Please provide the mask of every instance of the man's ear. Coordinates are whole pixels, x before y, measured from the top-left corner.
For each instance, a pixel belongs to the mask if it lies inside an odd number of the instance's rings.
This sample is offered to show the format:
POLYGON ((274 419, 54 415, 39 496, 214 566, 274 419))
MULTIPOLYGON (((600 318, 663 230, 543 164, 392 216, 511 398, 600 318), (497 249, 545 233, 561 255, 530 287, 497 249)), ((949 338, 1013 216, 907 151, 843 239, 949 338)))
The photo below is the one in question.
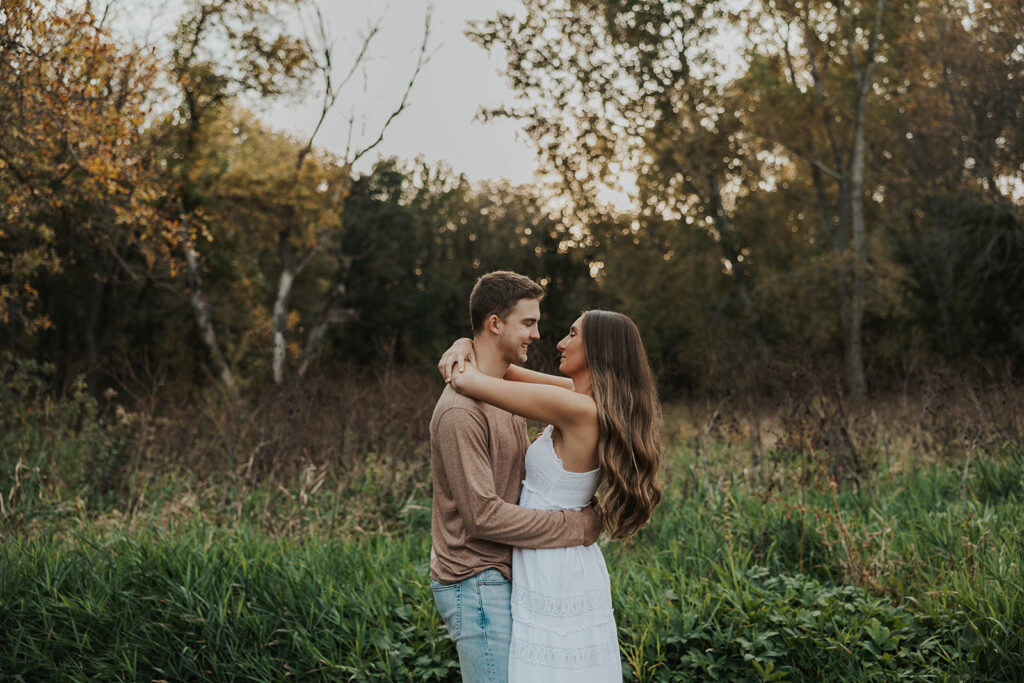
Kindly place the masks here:
POLYGON ((500 334, 500 329, 499 325, 504 321, 496 314, 491 314, 486 320, 484 326, 486 330, 495 334, 500 334))

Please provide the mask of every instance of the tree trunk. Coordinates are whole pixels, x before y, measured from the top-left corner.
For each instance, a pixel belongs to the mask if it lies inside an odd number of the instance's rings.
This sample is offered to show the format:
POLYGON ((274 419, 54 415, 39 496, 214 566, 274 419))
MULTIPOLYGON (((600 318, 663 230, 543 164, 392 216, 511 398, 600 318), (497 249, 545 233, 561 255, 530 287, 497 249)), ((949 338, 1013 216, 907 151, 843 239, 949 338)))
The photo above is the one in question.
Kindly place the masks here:
POLYGON ((201 338, 209 353, 220 381, 224 384, 236 405, 241 405, 241 398, 231 371, 219 348, 212 320, 211 309, 204 293, 202 277, 195 250, 189 242, 187 231, 187 219, 183 216, 181 222, 183 249, 186 260, 186 269, 189 286, 189 299, 200 333, 201 338))
POLYGON ((272 373, 275 384, 282 385, 284 380, 287 353, 285 335, 287 327, 288 308, 290 297, 296 274, 294 250, 289 242, 289 231, 283 231, 280 237, 281 270, 274 304, 272 321, 273 331, 272 373))
MULTIPOLYGON (((848 335, 848 354, 846 360, 847 381, 851 396, 856 402, 866 398, 866 383, 862 347, 862 326, 866 300, 866 272, 867 262, 865 226, 863 212, 864 120, 864 107, 866 95, 863 91, 858 101, 855 125, 853 151, 851 157, 851 164, 849 196, 851 218, 853 261, 851 265, 853 272, 852 295, 850 299, 850 315, 848 335)), ((867 83, 870 68, 864 76, 867 83)))
MULTIPOLYGON (((809 9, 806 5, 802 18, 815 99, 819 106, 824 128, 833 158, 834 170, 829 173, 836 181, 838 188, 838 211, 831 210, 825 192, 822 166, 818 160, 809 159, 814 187, 822 224, 833 250, 835 261, 836 287, 843 344, 844 372, 848 389, 855 400, 860 400, 866 392, 861 341, 864 300, 863 272, 859 262, 860 258, 855 246, 851 256, 850 232, 863 234, 862 204, 857 203, 856 213, 852 208, 855 198, 860 199, 863 173, 863 101, 867 94, 863 90, 864 81, 859 81, 858 104, 854 135, 854 149, 851 153, 848 167, 843 158, 844 154, 832 130, 832 123, 826 107, 826 94, 817 64, 817 56, 814 49, 814 35, 810 20, 809 9), (854 183, 851 172, 855 169, 860 173, 860 180, 854 183), (859 164, 854 161, 859 152, 859 164), (851 279, 851 260, 854 275, 851 279)), ((797 86, 795 69, 789 61, 789 73, 793 86, 797 86)), ((806 133, 809 151, 814 149, 809 129, 806 133)))
POLYGON ((297 372, 298 377, 304 377, 312 363, 318 355, 328 327, 332 324, 339 324, 353 320, 357 317, 354 309, 326 307, 322 311, 317 322, 309 332, 298 367, 297 372))
POLYGON ((93 289, 90 305, 89 314, 84 335, 86 343, 87 356, 86 369, 86 377, 87 389, 91 395, 95 393, 95 372, 98 365, 98 355, 97 330, 105 292, 106 284, 103 280, 98 278, 93 289))
MULTIPOLYGON (((866 399, 867 390, 862 349, 862 330, 867 291, 866 275, 868 262, 864 213, 864 192, 863 183, 864 173, 866 105, 875 66, 875 49, 885 4, 884 0, 879 0, 876 5, 876 25, 866 52, 864 66, 857 75, 858 87, 854 121, 853 144, 850 160, 848 200, 850 209, 850 226, 852 230, 853 270, 853 285, 850 307, 849 353, 846 360, 847 381, 851 396, 856 402, 866 399)), ((850 51, 852 67, 856 68, 855 52, 851 41, 850 51)))
POLYGON ((342 257, 336 280, 330 291, 313 328, 309 331, 297 369, 297 377, 304 377, 312 363, 318 355, 328 327, 332 324, 341 324, 355 319, 358 315, 354 309, 344 308, 337 305, 346 292, 345 280, 352 261, 351 257, 342 257))
POLYGON ((754 305, 749 287, 746 268, 742 258, 729 217, 722 202, 720 185, 716 176, 710 172, 707 177, 710 194, 710 207, 713 212, 716 226, 721 238, 721 244, 726 256, 732 264, 735 282, 744 317, 748 323, 760 361, 765 364, 770 358, 770 348, 760 332, 760 318, 754 305))

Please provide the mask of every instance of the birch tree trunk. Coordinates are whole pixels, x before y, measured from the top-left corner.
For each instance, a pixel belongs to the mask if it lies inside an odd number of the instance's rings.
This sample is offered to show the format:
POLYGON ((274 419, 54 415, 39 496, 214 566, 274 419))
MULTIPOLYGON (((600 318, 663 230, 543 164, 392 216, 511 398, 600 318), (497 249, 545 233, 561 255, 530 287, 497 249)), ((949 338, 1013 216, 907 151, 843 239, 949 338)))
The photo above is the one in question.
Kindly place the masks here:
MULTIPOLYGON (((809 72, 813 86, 813 99, 819 109, 822 128, 832 159, 831 165, 813 155, 814 145, 810 129, 806 129, 804 134, 808 155, 803 158, 809 163, 822 228, 828 239, 833 252, 836 294, 843 348, 844 377, 848 391, 855 397, 862 396, 865 388, 860 333, 863 311, 857 312, 856 284, 851 282, 851 268, 857 270, 854 257, 851 253, 850 237, 853 214, 851 210, 852 187, 851 176, 853 150, 848 156, 834 128, 834 118, 830 113, 822 71, 819 67, 819 56, 816 49, 817 34, 812 24, 810 9, 806 4, 800 16, 809 72), (825 184, 826 175, 836 183, 837 199, 833 207, 827 196, 825 184)), ((798 87, 796 68, 787 47, 786 55, 787 71, 792 86, 798 87)))
POLYGON ((296 274, 294 250, 289 242, 289 236, 286 230, 280 238, 281 269, 273 309, 272 322, 273 334, 272 369, 274 383, 278 385, 283 384, 285 371, 287 352, 285 335, 287 327, 288 307, 290 297, 296 274))
POLYGON ((850 160, 848 197, 853 257, 853 279, 850 306, 848 353, 846 357, 846 370, 848 387, 854 400, 860 401, 866 398, 867 391, 862 346, 862 332, 864 312, 866 307, 867 285, 866 279, 868 262, 864 208, 865 125, 867 97, 871 89, 876 62, 877 48, 887 0, 878 0, 875 4, 875 23, 865 52, 863 65, 859 64, 851 28, 847 33, 847 40, 849 60, 858 86, 854 118, 853 143, 850 160))
MULTIPOLYGON (((297 264, 295 250, 291 242, 293 227, 287 227, 279 233, 281 267, 272 315, 273 342, 272 359, 272 372, 275 385, 284 384, 287 365, 287 322, 290 298, 296 277, 317 253, 326 237, 324 230, 318 228, 313 232, 318 236, 313 246, 297 264)), ((297 180, 305 159, 312 152, 314 141, 329 112, 333 109, 341 91, 366 58, 371 41, 381 28, 376 24, 364 38, 361 48, 345 77, 336 85, 333 80, 333 50, 320 9, 316 8, 319 41, 317 69, 323 77, 322 105, 320 117, 306 143, 298 153, 294 169, 297 180)), ((337 301, 345 292, 344 282, 350 262, 343 257, 337 276, 337 283, 329 292, 317 320, 309 331, 297 369, 297 377, 303 377, 318 352, 329 325, 354 320, 355 314, 350 309, 337 309, 337 301)), ((349 169, 361 158, 379 145, 391 123, 407 108, 409 95, 426 61, 432 17, 432 5, 428 4, 424 22, 423 35, 415 67, 398 104, 381 125, 375 140, 353 154, 346 148, 344 164, 349 169)), ((343 211, 342 197, 337 196, 338 210, 343 211)), ((350 119, 350 141, 355 119, 350 119)))
POLYGON ((189 301, 203 342, 209 353, 219 379, 228 391, 236 406, 241 404, 241 398, 232 372, 219 348, 212 320, 211 308, 205 295, 202 278, 197 256, 187 234, 187 220, 183 217, 181 221, 182 241, 186 264, 186 271, 189 288, 189 301))
MULTIPOLYGON (((855 31, 848 17, 839 14, 839 22, 845 30, 844 40, 849 64, 856 86, 856 96, 850 131, 850 147, 845 149, 833 131, 823 80, 815 48, 818 37, 812 25, 809 7, 805 5, 801 18, 810 74, 814 89, 814 99, 820 108, 824 130, 833 158, 832 169, 812 155, 805 157, 810 165, 822 224, 828 234, 836 261, 836 285, 843 342, 844 372, 847 389, 855 402, 866 398, 867 390, 863 353, 863 322, 867 299, 867 231, 864 213, 864 176, 866 141, 866 107, 876 63, 883 16, 886 8, 887 0, 875 0, 875 19, 862 60, 858 56, 855 31), (837 212, 830 208, 823 189, 825 173, 835 180, 838 193, 837 212)), ((794 66, 787 49, 787 66, 792 85, 797 86, 794 66)), ((808 144, 808 151, 813 150, 813 145, 808 144)), ((842 7, 837 5, 836 10, 842 12, 842 7)))
POLYGON ((867 90, 870 86, 873 63, 869 63, 864 69, 857 104, 854 127, 854 142, 850 161, 849 186, 850 221, 852 230, 852 247, 854 259, 852 265, 853 275, 848 336, 848 351, 846 355, 846 378, 852 398, 858 401, 865 399, 867 391, 862 346, 862 332, 864 312, 866 305, 866 271, 867 265, 866 232, 863 206, 864 200, 863 194, 865 119, 865 110, 867 90))

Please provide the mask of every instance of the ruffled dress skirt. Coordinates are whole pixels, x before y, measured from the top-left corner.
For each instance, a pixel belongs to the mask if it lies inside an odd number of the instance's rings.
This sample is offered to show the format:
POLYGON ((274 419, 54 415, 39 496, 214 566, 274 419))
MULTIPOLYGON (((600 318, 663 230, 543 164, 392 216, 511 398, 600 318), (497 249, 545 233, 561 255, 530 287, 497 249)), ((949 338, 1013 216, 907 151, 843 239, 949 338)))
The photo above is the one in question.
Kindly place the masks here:
MULTIPOLYGON (((513 621, 509 671, 509 682, 622 683, 622 672, 607 569, 600 547, 595 545, 548 549, 513 549, 512 604, 513 621)), ((536 509, 580 509, 590 502, 599 481, 599 470, 583 473, 566 472, 553 449, 550 425, 526 453, 526 477, 519 505, 536 509)))

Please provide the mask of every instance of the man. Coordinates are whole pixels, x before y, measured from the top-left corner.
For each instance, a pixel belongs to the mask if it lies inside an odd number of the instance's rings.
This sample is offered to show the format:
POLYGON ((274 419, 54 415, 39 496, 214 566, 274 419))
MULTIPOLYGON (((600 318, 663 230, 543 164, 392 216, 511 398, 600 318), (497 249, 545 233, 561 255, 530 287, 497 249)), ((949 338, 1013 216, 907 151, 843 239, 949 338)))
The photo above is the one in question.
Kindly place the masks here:
MULTIPOLYGON (((517 507, 525 471, 524 455, 528 444, 524 420, 505 411, 460 395, 448 385, 439 399, 430 424, 433 484, 431 578, 436 603, 458 651, 463 680, 469 683, 481 681, 506 681, 511 635, 511 546, 534 548, 570 547, 595 543, 601 527, 597 514, 591 507, 581 511, 543 511, 517 507)), ((497 377, 503 377, 511 365, 525 363, 529 346, 539 335, 541 287, 525 276, 506 271, 495 271, 478 278, 470 297, 470 314, 474 337, 474 353, 479 371, 497 377)))

